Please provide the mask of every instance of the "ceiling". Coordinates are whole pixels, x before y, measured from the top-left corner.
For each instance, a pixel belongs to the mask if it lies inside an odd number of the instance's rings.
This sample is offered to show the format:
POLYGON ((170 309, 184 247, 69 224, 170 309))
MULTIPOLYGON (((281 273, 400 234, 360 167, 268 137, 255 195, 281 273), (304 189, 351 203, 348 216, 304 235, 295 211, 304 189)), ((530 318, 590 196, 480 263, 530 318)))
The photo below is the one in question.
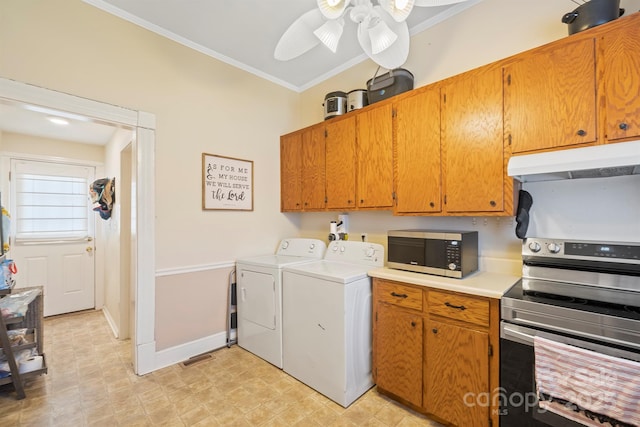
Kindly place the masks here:
MULTIPOLYGON (((295 20, 305 13, 317 7, 317 0, 82 0, 112 14, 219 60, 295 91, 303 91, 367 59, 357 41, 355 24, 345 18, 345 29, 336 53, 332 52, 323 45, 319 45, 299 57, 284 62, 274 59, 273 54, 280 37, 295 20)), ((454 5, 431 7, 414 7, 407 21, 411 35, 418 33, 477 3, 482 0, 468 0, 454 5)))

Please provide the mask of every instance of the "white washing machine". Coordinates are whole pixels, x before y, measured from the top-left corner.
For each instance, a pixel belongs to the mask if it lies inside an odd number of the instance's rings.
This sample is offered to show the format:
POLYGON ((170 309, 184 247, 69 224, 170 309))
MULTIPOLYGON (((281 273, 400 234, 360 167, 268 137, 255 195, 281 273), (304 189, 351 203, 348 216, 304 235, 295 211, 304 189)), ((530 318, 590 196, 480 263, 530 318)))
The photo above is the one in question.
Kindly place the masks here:
POLYGON ((292 238, 282 240, 275 254, 260 256, 237 260, 236 265, 237 295, 237 323, 238 345, 260 357, 279 368, 283 367, 282 312, 282 269, 286 266, 290 266, 315 261, 323 258, 327 246, 323 241, 315 239, 292 238))
POLYGON ((299 265, 285 267, 283 271, 283 367, 284 371, 346 408, 373 385, 371 370, 372 362, 372 302, 371 279, 367 274, 369 269, 384 266, 384 250, 382 245, 363 242, 332 241, 323 260, 299 265))

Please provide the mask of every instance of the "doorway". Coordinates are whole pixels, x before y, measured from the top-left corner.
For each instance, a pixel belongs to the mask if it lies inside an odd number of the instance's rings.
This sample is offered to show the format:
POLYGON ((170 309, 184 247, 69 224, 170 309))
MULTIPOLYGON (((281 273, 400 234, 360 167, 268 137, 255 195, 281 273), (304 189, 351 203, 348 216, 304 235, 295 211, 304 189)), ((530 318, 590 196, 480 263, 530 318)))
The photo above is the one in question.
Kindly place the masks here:
POLYGON ((8 199, 12 216, 10 238, 12 243, 9 254, 21 271, 16 287, 42 286, 44 298, 44 317, 95 308, 95 295, 94 216, 86 196, 89 185, 95 179, 95 166, 11 158, 10 188, 8 199))
POLYGON ((130 148, 131 179, 130 238, 129 277, 131 277, 131 291, 128 297, 134 308, 130 323, 134 325, 134 333, 132 337, 134 372, 140 375, 156 370, 155 361, 156 356, 154 331, 155 319, 155 225, 154 199, 155 193, 154 181, 155 161, 154 157, 155 145, 155 115, 145 112, 132 110, 11 80, 0 78, 0 99, 64 112, 93 120, 121 125, 135 129, 135 137, 130 148))

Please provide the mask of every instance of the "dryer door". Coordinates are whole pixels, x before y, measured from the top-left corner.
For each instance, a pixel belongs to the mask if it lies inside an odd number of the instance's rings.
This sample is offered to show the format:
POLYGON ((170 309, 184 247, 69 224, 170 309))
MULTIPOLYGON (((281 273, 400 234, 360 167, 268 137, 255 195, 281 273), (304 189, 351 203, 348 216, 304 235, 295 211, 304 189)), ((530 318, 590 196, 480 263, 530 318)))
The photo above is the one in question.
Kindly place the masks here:
POLYGON ((251 322, 274 331, 276 327, 276 294, 275 279, 272 274, 259 272, 248 270, 241 270, 238 280, 239 302, 238 307, 240 316, 243 320, 251 322))

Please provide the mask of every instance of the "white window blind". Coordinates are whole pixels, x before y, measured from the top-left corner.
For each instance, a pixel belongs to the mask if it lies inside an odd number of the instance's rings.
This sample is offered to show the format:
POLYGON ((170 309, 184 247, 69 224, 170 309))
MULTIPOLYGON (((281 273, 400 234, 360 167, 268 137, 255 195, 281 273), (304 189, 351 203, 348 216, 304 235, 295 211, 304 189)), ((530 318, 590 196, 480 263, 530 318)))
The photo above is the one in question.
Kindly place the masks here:
POLYGON ((15 236, 16 242, 29 240, 73 240, 87 238, 92 232, 91 202, 89 196, 89 179, 93 177, 90 168, 83 167, 55 165, 39 162, 19 162, 13 170, 12 182, 14 190, 13 194, 14 200, 12 218, 15 223, 15 236))

